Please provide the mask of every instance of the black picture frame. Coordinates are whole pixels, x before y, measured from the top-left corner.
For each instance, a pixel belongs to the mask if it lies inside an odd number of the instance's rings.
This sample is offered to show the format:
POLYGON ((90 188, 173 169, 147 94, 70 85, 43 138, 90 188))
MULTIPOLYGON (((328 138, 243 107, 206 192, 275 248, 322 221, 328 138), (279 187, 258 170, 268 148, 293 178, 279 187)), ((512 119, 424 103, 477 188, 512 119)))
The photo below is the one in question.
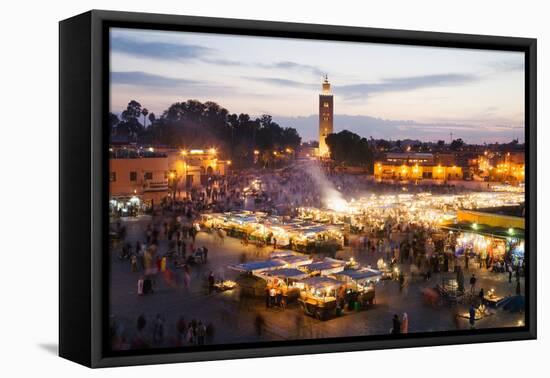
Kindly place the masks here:
POLYGON ((537 334, 536 293, 536 85, 536 39, 335 26, 152 14, 94 10, 60 22, 59 107, 60 120, 59 175, 59 356, 90 367, 100 367, 242 358, 396 348, 535 339, 537 334), (414 334, 395 336, 376 336, 238 345, 205 347, 183 352, 175 350, 151 350, 145 354, 131 353, 109 354, 106 346, 108 268, 103 264, 108 245, 108 165, 108 137, 105 126, 109 107, 108 28, 115 27, 189 31, 212 33, 381 43, 392 44, 516 51, 525 53, 525 71, 526 211, 526 315, 525 326, 512 329, 495 329, 414 334), (73 118, 83 120, 78 126, 72 123, 73 118))

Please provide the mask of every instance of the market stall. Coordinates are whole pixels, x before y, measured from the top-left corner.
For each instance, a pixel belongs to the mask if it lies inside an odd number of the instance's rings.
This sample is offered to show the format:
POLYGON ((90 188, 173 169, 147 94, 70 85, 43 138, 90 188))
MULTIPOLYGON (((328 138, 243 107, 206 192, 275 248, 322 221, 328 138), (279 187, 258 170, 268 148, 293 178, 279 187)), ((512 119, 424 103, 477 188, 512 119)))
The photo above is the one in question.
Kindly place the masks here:
POLYGON ((283 296, 285 297, 285 302, 297 299, 300 294, 300 285, 296 285, 299 281, 308 277, 308 274, 301 270, 294 268, 282 268, 262 273, 258 276, 265 279, 268 287, 275 287, 277 291, 281 291, 283 296))
POLYGON ((375 285, 381 280, 383 275, 380 271, 369 268, 362 268, 356 269, 345 270, 334 275, 339 280, 345 283, 346 295, 346 302, 350 307, 363 308, 368 305, 374 304, 375 298, 375 285))
POLYGON ((337 294, 343 283, 335 279, 321 276, 320 276, 303 279, 296 284, 300 289, 300 297, 298 300, 304 312, 308 315, 313 316, 320 320, 325 320, 337 314, 337 309, 338 305, 337 300, 337 294))

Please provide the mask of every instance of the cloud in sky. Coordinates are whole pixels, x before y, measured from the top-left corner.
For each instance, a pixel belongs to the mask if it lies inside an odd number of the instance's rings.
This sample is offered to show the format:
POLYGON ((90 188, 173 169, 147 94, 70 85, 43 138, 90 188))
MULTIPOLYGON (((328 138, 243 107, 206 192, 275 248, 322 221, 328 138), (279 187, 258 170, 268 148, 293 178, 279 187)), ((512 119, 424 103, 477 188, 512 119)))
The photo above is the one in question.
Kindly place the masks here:
POLYGON ((406 91, 427 88, 462 85, 474 82, 478 80, 477 76, 470 74, 451 73, 447 74, 440 74, 404 77, 383 79, 381 82, 373 83, 363 83, 339 86, 335 88, 335 92, 349 98, 359 98, 368 96, 375 93, 406 91))
MULTIPOLYGON (((366 97, 375 93, 405 91, 425 88, 465 84, 479 80, 474 75, 456 74, 447 74, 443 75, 433 75, 410 77, 392 78, 386 79, 378 83, 364 83, 339 86, 335 88, 335 93, 348 98, 357 98, 366 97)), ((177 87, 183 85, 196 85, 201 83, 194 80, 175 78, 138 71, 132 71, 120 72, 116 71, 111 73, 111 79, 112 83, 151 87, 177 87)), ((319 84, 303 82, 299 81, 276 77, 251 77, 245 76, 244 79, 278 86, 309 89, 314 90, 318 88, 319 84)))
POLYGON ((242 78, 249 80, 283 87, 302 88, 309 89, 313 90, 318 89, 319 85, 320 84, 306 83, 294 80, 287 79, 275 77, 248 77, 246 76, 242 78))
POLYGON ((177 101, 185 101, 192 98, 196 99, 200 98, 204 101, 209 100, 212 93, 228 96, 237 94, 238 90, 232 86, 222 83, 215 83, 204 81, 158 75, 140 71, 113 71, 111 74, 111 80, 112 104, 114 112, 125 107, 125 105, 130 99, 134 99, 146 105, 149 110, 160 114, 171 104, 177 101), (170 98, 169 104, 164 100, 170 98))
POLYGON ((111 83, 116 84, 131 85, 143 87, 164 88, 172 88, 184 85, 194 86, 202 83, 197 81, 185 79, 168 77, 165 76, 152 74, 140 71, 128 71, 122 72, 116 71, 111 73, 111 83))
MULTIPOLYGON (((376 83, 364 83, 336 86, 334 89, 335 94, 341 95, 346 98, 352 99, 357 98, 364 98, 376 93, 391 92, 407 91, 425 88, 462 85, 477 81, 479 78, 474 75, 468 74, 451 73, 445 74, 393 78, 388 78, 376 83)), ((319 84, 303 82, 281 78, 271 77, 245 77, 246 79, 279 86, 298 88, 317 89, 319 84)))
POLYGON ((300 71, 309 72, 316 76, 322 76, 327 73, 318 67, 313 65, 303 64, 290 61, 280 61, 282 62, 277 62, 273 64, 268 64, 258 65, 261 67, 268 68, 275 68, 289 70, 295 70, 300 71))
POLYGON ((523 71, 525 68, 524 59, 506 59, 504 60, 500 60, 489 63, 488 66, 496 72, 502 72, 523 71))
POLYGON ((115 52, 121 53, 137 57, 154 59, 159 60, 196 60, 213 65, 251 67, 266 69, 276 69, 290 71, 295 71, 305 73, 310 73, 318 77, 324 75, 325 71, 315 65, 305 64, 292 61, 280 61, 272 63, 250 62, 228 59, 216 57, 218 51, 216 49, 208 48, 194 44, 153 41, 140 41, 135 39, 122 36, 112 36, 111 41, 111 50, 115 52))
POLYGON ((111 41, 111 50, 118 52, 143 58, 177 60, 185 60, 197 58, 209 53, 210 49, 202 46, 191 44, 177 43, 154 41, 140 41, 130 38, 119 36, 112 36, 111 41))

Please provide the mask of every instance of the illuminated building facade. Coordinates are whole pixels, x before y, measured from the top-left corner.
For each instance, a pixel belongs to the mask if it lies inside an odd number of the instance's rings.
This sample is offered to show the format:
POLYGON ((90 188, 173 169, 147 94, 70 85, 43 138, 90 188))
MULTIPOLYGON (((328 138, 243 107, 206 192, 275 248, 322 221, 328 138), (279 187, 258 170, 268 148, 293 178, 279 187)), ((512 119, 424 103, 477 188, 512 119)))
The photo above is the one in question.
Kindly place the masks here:
POLYGON ((464 172, 462 167, 455 164, 453 156, 449 154, 436 155, 429 153, 388 153, 383 160, 376 161, 374 164, 374 172, 375 178, 381 180, 385 179, 398 180, 414 180, 414 181, 426 179, 439 180, 462 180, 464 177, 464 172))
POLYGON ((487 151, 484 154, 479 156, 477 160, 477 170, 479 175, 491 181, 498 181, 503 182, 508 181, 521 182, 525 181, 525 152, 513 152, 495 153, 487 151))
POLYGON ((209 177, 224 176, 231 162, 218 159, 217 151, 213 148, 205 150, 200 149, 184 150, 143 148, 111 148, 109 181, 111 197, 139 196, 145 198, 161 198, 165 196, 172 190, 188 189, 206 185, 209 177))
POLYGON ((326 75, 322 85, 322 92, 319 96, 319 157, 330 157, 330 152, 326 142, 326 137, 333 132, 333 119, 334 111, 333 107, 334 103, 334 99, 331 93, 331 86, 326 75))

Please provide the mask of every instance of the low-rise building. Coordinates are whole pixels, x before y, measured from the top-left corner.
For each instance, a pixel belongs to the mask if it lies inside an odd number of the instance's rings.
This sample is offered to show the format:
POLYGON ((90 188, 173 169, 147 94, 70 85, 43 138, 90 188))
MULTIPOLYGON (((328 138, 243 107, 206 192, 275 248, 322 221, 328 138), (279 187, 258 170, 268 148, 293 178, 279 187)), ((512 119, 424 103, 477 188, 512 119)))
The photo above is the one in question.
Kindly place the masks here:
POLYGON ((407 180, 420 180, 424 179, 441 180, 462 180, 464 176, 464 171, 462 167, 457 165, 453 154, 439 154, 410 152, 405 153, 387 153, 383 159, 379 160, 374 163, 374 174, 376 179, 407 180))
POLYGON ((502 152, 494 153, 486 150, 484 154, 479 156, 476 160, 477 165, 476 170, 479 176, 491 181, 498 181, 503 182, 508 181, 521 182, 525 182, 525 154, 523 151, 515 152, 502 152))
POLYGON ((219 159, 216 149, 205 149, 180 150, 161 148, 136 148, 123 147, 119 148, 110 148, 110 170, 109 177, 111 197, 139 196, 145 199, 164 197, 171 191, 179 191, 208 185, 208 179, 213 177, 224 176, 231 162, 219 159))

